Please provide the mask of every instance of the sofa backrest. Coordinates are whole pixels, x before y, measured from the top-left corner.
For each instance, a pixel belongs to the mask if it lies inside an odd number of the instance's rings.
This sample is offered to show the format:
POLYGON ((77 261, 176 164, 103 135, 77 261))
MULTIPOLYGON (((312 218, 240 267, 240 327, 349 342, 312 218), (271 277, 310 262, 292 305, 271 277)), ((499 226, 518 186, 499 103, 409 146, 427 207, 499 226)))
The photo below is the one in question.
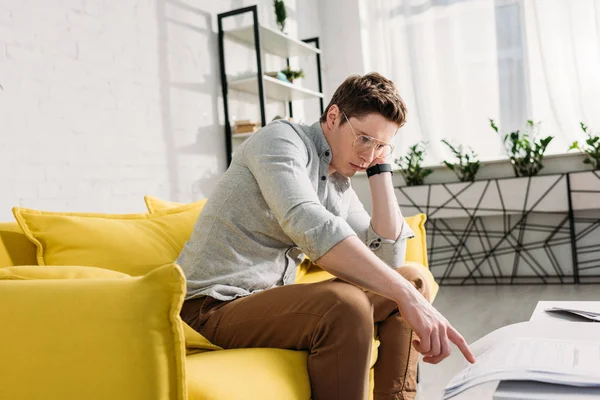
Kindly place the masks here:
MULTIPOLYGON (((24 234, 19 225, 15 222, 0 222, 0 268, 22 265, 37 265, 36 250, 35 246, 24 234)), ((407 261, 415 261, 427 267, 427 258, 425 225, 426 217, 424 213, 405 218, 415 234, 415 238, 411 239, 407 244, 407 261)), ((306 271, 300 273, 303 275, 306 271)))
POLYGON ((37 265, 36 254, 36 246, 28 240, 16 222, 5 222, 0 224, 0 268, 21 265, 37 265))

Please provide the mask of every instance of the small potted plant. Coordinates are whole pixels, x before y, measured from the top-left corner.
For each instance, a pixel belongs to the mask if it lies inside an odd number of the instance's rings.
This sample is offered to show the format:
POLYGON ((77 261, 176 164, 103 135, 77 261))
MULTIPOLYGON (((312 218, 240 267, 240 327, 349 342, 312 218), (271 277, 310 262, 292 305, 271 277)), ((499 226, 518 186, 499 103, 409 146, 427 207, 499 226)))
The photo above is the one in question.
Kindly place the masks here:
POLYGON ((287 80, 291 83, 293 83, 295 79, 301 78, 305 76, 304 75, 303 70, 292 70, 289 66, 282 70, 281 71, 285 76, 287 80))
POLYGON ((580 122, 580 126, 583 131, 586 135, 585 145, 581 147, 577 141, 573 142, 568 151, 575 149, 579 150, 584 156, 583 163, 591 165, 594 170, 600 169, 600 137, 592 135, 592 133, 588 132, 588 127, 582 122, 580 122))
POLYGON ((287 18, 287 15, 284 0, 274 0, 274 7, 276 19, 277 24, 281 32, 284 33, 285 26, 285 22, 287 18))
MULTIPOLYGON (((528 119, 525 132, 521 132, 517 130, 504 135, 503 142, 507 152, 516 177, 529 176, 536 176, 544 166, 542 162, 548 145, 554 137, 550 136, 536 140, 539 130, 540 122, 536 123, 528 119)), ((491 127, 499 134, 499 130, 494 121, 495 120, 489 119, 491 127)))
POLYGON ((424 182, 424 178, 431 174, 433 171, 429 168, 423 168, 421 167, 426 151, 426 143, 422 141, 410 146, 408 154, 395 160, 395 162, 400 167, 400 171, 406 182, 407 186, 413 186, 422 185, 424 182))
POLYGON ((461 182, 473 182, 480 167, 480 163, 477 159, 477 155, 470 146, 466 151, 463 145, 454 146, 444 139, 442 141, 452 152, 457 157, 457 162, 451 163, 447 161, 443 161, 445 165, 455 173, 461 182))

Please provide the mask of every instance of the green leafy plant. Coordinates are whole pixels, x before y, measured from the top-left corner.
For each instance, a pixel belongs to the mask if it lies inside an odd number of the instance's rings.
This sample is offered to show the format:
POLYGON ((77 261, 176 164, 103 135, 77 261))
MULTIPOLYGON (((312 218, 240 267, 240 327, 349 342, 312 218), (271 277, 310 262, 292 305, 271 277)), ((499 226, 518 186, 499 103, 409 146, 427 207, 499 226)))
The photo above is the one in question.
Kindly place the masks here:
POLYGON ((580 122, 580 126, 583 131, 586 135, 585 146, 580 146, 578 141, 573 142, 568 151, 575 149, 579 150, 585 157, 583 163, 591 165, 595 170, 600 169, 600 136, 594 136, 588 132, 588 127, 582 122, 580 122))
POLYGON ((289 66, 285 69, 281 71, 286 77, 292 83, 295 79, 304 77, 304 75, 303 70, 292 70, 289 66))
POLYGON ((477 159, 477 155, 470 146, 466 151, 463 145, 454 146, 445 139, 441 141, 450 149, 457 159, 457 163, 451 163, 447 161, 443 161, 445 165, 455 173, 461 182, 473 182, 480 167, 480 163, 477 159))
POLYGON ((422 162, 426 153, 426 142, 419 142, 410 147, 408 154, 395 160, 395 163, 400 166, 400 170, 408 186, 413 186, 422 185, 424 182, 424 178, 434 172, 430 169, 421 167, 422 162))
MULTIPOLYGON (((525 176, 536 176, 544 166, 542 162, 548 145, 552 141, 553 137, 549 136, 540 139, 536 139, 539 128, 540 122, 536 123, 529 119, 527 122, 526 132, 522 132, 518 130, 504 135, 503 142, 509 156, 516 177, 525 176)), ((491 127, 499 134, 499 130, 494 121, 489 119, 491 127)))
POLYGON ((274 0, 274 6, 277 24, 280 30, 280 31, 284 32, 285 26, 285 22, 287 18, 287 14, 284 1, 282 0, 274 0))

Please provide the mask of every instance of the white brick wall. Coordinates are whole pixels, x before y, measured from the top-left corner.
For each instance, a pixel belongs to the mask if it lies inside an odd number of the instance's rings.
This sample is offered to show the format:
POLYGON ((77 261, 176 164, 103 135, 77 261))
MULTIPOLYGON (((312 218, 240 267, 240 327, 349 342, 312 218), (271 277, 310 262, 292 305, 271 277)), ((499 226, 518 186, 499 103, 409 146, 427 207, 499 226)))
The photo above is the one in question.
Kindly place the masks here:
MULTIPOLYGON (((209 195, 225 167, 225 156, 216 31, 216 13, 252 4, 257 1, 124 0, 0 0, 0 108, 0 221, 13 220, 10 208, 17 205, 41 209, 104 212, 136 212, 144 210, 143 195, 150 194, 177 201, 189 201, 209 195)), ((261 21, 274 26, 273 18, 268 13, 273 1, 261 0, 261 21)), ((303 31, 315 36, 318 21, 306 21, 303 31)))

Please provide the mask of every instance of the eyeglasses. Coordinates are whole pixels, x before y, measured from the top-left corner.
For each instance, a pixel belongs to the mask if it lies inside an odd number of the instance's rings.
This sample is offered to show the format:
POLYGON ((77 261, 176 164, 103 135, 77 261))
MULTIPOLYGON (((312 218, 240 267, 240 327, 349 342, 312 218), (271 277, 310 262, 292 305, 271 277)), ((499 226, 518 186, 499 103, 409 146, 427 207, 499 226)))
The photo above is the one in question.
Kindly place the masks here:
POLYGON ((355 136, 355 139, 353 143, 353 148, 360 152, 371 152, 374 148, 374 156, 377 158, 386 157, 393 153, 394 147, 390 144, 379 140, 367 135, 357 134, 345 113, 346 112, 342 112, 351 129, 355 136))

